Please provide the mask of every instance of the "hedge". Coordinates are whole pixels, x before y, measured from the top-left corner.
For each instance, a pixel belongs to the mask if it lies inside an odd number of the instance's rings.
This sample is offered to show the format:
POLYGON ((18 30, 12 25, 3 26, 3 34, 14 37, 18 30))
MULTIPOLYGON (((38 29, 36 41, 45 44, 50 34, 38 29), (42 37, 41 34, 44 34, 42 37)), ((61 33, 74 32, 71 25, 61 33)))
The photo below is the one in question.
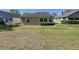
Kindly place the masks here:
POLYGON ((55 25, 55 23, 41 23, 42 27, 43 26, 55 25))
POLYGON ((61 21, 62 24, 79 24, 79 21, 75 21, 69 20, 71 21, 61 21))

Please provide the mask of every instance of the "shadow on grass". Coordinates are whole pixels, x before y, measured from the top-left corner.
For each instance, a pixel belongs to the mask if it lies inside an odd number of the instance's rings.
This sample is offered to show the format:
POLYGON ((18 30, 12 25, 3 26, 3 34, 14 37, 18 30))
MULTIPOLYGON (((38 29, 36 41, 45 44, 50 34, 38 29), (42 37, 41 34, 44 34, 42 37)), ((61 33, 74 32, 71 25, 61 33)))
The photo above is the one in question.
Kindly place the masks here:
POLYGON ((0 24, 0 31, 14 31, 13 28, 15 27, 19 27, 20 25, 19 24, 13 25, 8 25, 0 24))

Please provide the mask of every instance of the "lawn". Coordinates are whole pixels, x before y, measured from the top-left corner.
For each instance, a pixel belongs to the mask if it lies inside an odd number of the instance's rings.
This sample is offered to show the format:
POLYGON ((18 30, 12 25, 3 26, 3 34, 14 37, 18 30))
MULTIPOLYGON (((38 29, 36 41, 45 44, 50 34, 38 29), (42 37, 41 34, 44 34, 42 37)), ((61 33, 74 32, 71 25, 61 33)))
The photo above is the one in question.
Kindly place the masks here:
POLYGON ((75 50, 79 49, 79 24, 57 24, 53 26, 46 26, 32 25, 22 25, 17 27, 13 27, 12 30, 12 31, 3 30, 3 32, 1 28, 0 33, 0 49, 6 50, 4 49, 17 50, 15 49, 24 50, 28 49, 33 50, 37 50, 35 49, 42 50, 40 49, 45 50, 63 50, 63 49, 67 50, 65 49, 69 50, 73 49, 71 50, 75 49, 75 50))

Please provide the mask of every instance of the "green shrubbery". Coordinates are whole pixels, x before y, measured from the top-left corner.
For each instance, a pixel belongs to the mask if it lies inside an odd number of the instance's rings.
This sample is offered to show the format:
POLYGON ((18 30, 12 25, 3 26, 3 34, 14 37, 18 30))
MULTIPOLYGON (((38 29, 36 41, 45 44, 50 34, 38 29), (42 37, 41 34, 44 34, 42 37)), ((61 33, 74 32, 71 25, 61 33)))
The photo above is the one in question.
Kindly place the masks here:
POLYGON ((16 27, 21 26, 19 24, 11 25, 0 24, 0 29, 13 29, 11 28, 16 27))
POLYGON ((41 23, 42 27, 43 26, 55 25, 55 23, 41 23))
POLYGON ((74 21, 70 20, 72 21, 61 21, 62 24, 79 24, 79 21, 74 21))

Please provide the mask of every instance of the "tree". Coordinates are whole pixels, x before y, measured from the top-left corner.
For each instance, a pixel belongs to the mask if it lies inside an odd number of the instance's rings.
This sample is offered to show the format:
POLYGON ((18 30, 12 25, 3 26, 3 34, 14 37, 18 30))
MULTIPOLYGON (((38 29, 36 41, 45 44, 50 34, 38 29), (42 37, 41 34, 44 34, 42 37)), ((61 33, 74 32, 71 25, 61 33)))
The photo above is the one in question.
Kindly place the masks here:
POLYGON ((54 17, 58 15, 56 13, 51 13, 53 14, 50 16, 54 17))
POLYGON ((11 9, 10 12, 11 14, 12 12, 12 15, 16 17, 20 17, 21 15, 19 11, 20 10, 15 9, 11 9))
POLYGON ((28 12, 26 12, 21 15, 26 16, 26 15, 31 13, 28 12))

